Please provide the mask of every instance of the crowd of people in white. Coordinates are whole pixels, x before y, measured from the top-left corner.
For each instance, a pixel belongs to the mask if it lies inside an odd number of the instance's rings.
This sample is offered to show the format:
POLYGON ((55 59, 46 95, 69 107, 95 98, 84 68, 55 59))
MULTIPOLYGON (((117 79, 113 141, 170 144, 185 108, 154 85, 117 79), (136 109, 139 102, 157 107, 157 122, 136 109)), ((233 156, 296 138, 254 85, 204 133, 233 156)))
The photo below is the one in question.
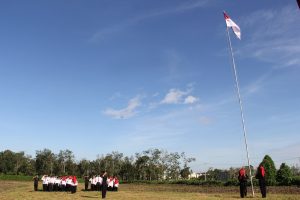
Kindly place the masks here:
MULTIPOLYGON (((87 176, 84 177, 85 189, 87 191, 101 191, 102 195, 102 199, 106 197, 106 191, 118 191, 119 185, 119 181, 117 177, 118 176, 114 176, 108 177, 106 172, 105 171, 102 175, 90 176, 91 177, 87 176)), ((43 184, 43 191, 54 192, 60 191, 64 191, 74 193, 76 193, 78 184, 78 181, 76 176, 63 176, 59 177, 57 176, 53 176, 43 175, 41 179, 41 180, 43 184)), ((36 176, 33 178, 34 182, 34 190, 37 191, 38 187, 39 178, 40 177, 36 176)))
POLYGON ((106 185, 108 191, 118 191, 119 183, 119 181, 117 177, 116 176, 112 176, 108 178, 106 178, 104 179, 103 176, 97 175, 95 176, 90 177, 86 176, 85 179, 85 190, 89 190, 89 187, 91 191, 101 191, 103 187, 103 185, 106 185), (103 179, 104 181, 106 179, 106 184, 103 183, 103 179))
POLYGON ((43 191, 50 191, 48 192, 57 191, 65 191, 73 193, 76 193, 77 189, 78 182, 76 176, 63 176, 61 177, 44 175, 41 179, 43 183, 43 191))

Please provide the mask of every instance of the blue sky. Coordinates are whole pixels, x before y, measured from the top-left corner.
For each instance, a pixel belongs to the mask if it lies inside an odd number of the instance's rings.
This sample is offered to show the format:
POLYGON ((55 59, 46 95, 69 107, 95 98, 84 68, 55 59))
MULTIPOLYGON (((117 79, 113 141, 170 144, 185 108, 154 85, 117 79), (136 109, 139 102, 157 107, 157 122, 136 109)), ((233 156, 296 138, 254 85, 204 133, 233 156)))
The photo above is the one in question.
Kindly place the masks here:
POLYGON ((71 149, 77 158, 95 159, 97 155, 117 151, 130 155, 151 148, 158 148, 173 152, 183 152, 198 159, 192 164, 193 171, 200 171, 209 167, 226 168, 231 166, 238 167, 247 163, 238 103, 235 88, 226 35, 226 27, 222 12, 226 11, 242 30, 242 40, 235 39, 234 33, 230 32, 236 61, 245 116, 251 162, 254 166, 260 162, 265 154, 269 154, 278 166, 282 161, 299 166, 300 138, 300 96, 299 92, 300 78, 300 39, 299 8, 294 0, 251 1, 183 0, 148 1, 144 0, 58 1, 12 1, 0 2, 0 137, 0 150, 10 149, 14 151, 23 151, 34 156, 36 151, 47 147, 56 153, 63 149, 71 149))

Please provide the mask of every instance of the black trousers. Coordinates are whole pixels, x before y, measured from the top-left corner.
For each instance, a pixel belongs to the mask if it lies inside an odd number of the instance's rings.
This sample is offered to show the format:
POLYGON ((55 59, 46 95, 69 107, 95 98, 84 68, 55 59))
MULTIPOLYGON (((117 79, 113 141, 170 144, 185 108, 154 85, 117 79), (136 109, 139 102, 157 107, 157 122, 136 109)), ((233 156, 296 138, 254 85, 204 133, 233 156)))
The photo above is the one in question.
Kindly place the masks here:
POLYGON ((266 184, 265 179, 259 179, 259 183, 260 189, 262 196, 262 198, 266 198, 266 184))
POLYGON ((76 193, 77 189, 77 186, 71 186, 71 193, 76 193))
POLYGON ((37 191, 38 189, 38 184, 36 183, 34 183, 34 191, 37 191))
POLYGON ((106 198, 107 186, 108 185, 102 185, 102 198, 106 198))
POLYGON ((56 182, 53 186, 53 191, 58 191, 58 184, 56 182))
POLYGON ((51 192, 53 191, 53 183, 50 183, 48 184, 49 192, 51 192))
POLYGON ((70 191, 71 189, 71 185, 70 184, 66 184, 65 192, 66 191, 70 191))
POLYGON ((100 182, 97 182, 96 186, 96 190, 99 191, 100 191, 100 186, 101 186, 100 182))
POLYGON ((61 185, 61 191, 66 191, 66 185, 61 185))
POLYGON ((246 196, 247 196, 247 181, 240 181, 240 197, 243 198, 246 196))
POLYGON ((43 191, 47 191, 48 189, 48 185, 47 184, 43 184, 43 191))
POLYGON ((88 188, 88 183, 85 183, 85 189, 87 192, 88 188))

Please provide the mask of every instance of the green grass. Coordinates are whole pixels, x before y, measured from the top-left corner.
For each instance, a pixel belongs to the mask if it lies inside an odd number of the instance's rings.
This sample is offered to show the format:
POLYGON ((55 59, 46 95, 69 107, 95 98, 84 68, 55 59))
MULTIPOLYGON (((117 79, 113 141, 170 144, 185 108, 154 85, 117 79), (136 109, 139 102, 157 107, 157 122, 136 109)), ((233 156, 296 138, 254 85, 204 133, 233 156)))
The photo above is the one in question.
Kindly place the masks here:
POLYGON ((31 181, 33 178, 33 176, 17 175, 6 175, 0 174, 0 180, 7 180, 22 181, 31 181))
MULTIPOLYGON (((121 184, 119 192, 107 192, 107 199, 134 200, 139 200, 143 199, 150 200, 197 200, 201 199, 208 200, 239 199, 238 187, 213 187, 177 185, 132 184, 121 184)), ((43 200, 64 199, 68 200, 91 199, 100 199, 100 192, 90 192, 81 191, 84 184, 79 184, 78 192, 74 194, 63 192, 51 192, 53 193, 39 191, 35 192, 33 190, 33 182, 15 181, 0 181, 0 200, 43 200)), ((294 187, 271 187, 267 199, 282 200, 293 200, 300 199, 300 188, 294 187)), ((256 194, 255 198, 248 197, 247 199, 261 199, 258 188, 256 188, 256 194)), ((38 187, 41 188, 41 182, 38 187)))

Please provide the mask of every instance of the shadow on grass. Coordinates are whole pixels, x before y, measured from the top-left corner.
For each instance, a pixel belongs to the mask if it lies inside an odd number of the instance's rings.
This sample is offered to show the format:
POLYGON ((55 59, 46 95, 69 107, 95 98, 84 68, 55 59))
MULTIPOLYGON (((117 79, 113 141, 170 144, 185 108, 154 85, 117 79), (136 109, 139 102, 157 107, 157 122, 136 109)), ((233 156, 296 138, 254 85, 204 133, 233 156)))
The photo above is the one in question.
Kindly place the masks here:
POLYGON ((81 195, 81 197, 86 198, 99 198, 99 196, 93 196, 81 195))

